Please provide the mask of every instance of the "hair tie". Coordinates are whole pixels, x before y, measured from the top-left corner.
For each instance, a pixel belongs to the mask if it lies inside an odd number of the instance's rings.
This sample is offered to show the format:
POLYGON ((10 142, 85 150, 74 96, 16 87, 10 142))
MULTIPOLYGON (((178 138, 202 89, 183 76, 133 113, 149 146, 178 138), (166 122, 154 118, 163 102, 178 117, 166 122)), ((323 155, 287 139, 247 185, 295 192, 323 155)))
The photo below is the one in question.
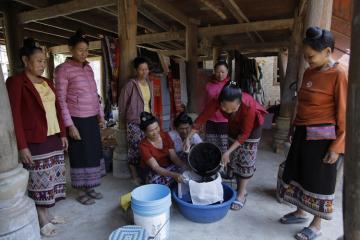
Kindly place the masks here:
POLYGON ((233 80, 232 79, 229 83, 229 85, 233 86, 237 86, 237 83, 233 80))

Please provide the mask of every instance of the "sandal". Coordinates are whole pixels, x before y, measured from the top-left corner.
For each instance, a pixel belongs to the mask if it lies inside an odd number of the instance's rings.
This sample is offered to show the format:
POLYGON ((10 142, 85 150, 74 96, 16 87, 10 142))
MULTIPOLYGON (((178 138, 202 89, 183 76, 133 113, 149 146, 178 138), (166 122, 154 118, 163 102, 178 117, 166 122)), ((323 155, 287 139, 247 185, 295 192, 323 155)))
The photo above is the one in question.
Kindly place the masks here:
POLYGON ((304 223, 308 221, 308 219, 307 217, 303 217, 295 215, 295 213, 290 213, 285 215, 280 219, 280 222, 283 224, 297 224, 304 223))
POLYGON ((55 216, 49 221, 53 224, 65 224, 66 222, 64 218, 59 216, 55 216))
POLYGON ((103 195, 101 193, 97 192, 93 189, 90 190, 85 193, 90 197, 94 199, 102 199, 103 197, 103 195))
POLYGON ((305 227, 299 232, 295 235, 295 239, 300 240, 311 240, 315 239, 321 235, 321 232, 319 231, 317 232, 313 230, 313 229, 309 227, 305 227))
POLYGON ((91 205, 95 203, 95 201, 91 198, 85 195, 81 196, 79 196, 76 200, 82 204, 85 205, 91 205))
POLYGON ((235 200, 231 205, 230 209, 233 210, 237 211, 241 209, 245 206, 246 201, 246 197, 244 200, 244 201, 235 200))
POLYGON ((42 227, 41 226, 40 232, 42 236, 47 237, 53 237, 57 235, 55 226, 51 223, 47 223, 47 224, 42 227))

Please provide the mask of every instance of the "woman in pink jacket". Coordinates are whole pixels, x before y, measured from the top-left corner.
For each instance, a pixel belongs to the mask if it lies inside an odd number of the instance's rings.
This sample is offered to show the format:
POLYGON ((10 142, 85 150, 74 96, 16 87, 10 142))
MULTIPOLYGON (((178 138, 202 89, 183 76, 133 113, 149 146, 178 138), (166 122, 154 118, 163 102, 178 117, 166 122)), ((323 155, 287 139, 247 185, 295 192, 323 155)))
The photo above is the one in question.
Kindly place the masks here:
POLYGON ((69 40, 72 57, 66 59, 66 61, 57 67, 55 71, 55 78, 56 90, 62 113, 64 124, 67 128, 69 137, 69 149, 70 169, 72 186, 80 191, 77 200, 84 205, 89 205, 95 203, 94 199, 102 199, 102 194, 93 189, 100 185, 101 176, 105 174, 103 159, 99 125, 103 126, 105 121, 103 112, 98 97, 96 84, 93 71, 86 59, 88 55, 88 41, 78 30, 69 40))
MULTIPOLYGON (((206 124, 205 137, 205 141, 210 142, 218 146, 223 153, 227 151, 228 145, 228 119, 224 117, 222 113, 218 110, 207 120, 206 124)), ((214 69, 215 73, 213 77, 209 81, 206 85, 207 104, 213 100, 217 99, 221 91, 225 85, 229 81, 228 68, 228 64, 224 61, 220 61, 215 64, 214 69)))

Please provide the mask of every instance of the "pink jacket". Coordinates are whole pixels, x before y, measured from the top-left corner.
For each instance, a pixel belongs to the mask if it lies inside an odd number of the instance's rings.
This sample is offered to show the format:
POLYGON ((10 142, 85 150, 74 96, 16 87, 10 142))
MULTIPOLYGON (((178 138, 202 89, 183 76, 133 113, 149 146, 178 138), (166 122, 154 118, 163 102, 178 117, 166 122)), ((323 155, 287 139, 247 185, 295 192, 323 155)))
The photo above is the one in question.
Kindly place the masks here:
POLYGON ((103 117, 104 115, 98 96, 96 84, 93 71, 88 62, 84 66, 70 58, 68 58, 65 62, 59 65, 55 70, 55 81, 56 91, 61 110, 64 123, 66 127, 73 125, 72 117, 87 117, 99 115, 103 117))
MULTIPOLYGON (((214 99, 218 99, 218 97, 221 91, 224 86, 229 80, 230 78, 228 77, 222 81, 217 81, 214 77, 210 79, 206 85, 206 90, 207 98, 206 102, 208 103, 214 99)), ((228 119, 224 117, 224 116, 219 110, 215 112, 208 120, 215 122, 227 123, 228 121, 228 119)))

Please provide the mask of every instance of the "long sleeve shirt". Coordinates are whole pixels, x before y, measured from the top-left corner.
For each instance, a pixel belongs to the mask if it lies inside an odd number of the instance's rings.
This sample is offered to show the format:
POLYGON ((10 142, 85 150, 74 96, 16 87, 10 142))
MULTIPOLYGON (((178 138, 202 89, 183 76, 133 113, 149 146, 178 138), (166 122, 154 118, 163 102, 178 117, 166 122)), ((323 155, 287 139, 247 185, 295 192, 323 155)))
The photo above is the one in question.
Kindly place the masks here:
POLYGON ((58 100, 60 104, 63 120, 66 127, 72 126, 73 122, 71 117, 89 117, 98 115, 102 118, 104 115, 98 96, 96 84, 93 71, 88 63, 82 64, 75 61, 70 58, 68 58, 64 63, 59 65, 55 71, 55 83, 58 100))
MULTIPOLYGON (((213 76, 206 85, 205 90, 206 88, 206 103, 208 103, 214 99, 218 99, 218 97, 222 89, 229 80, 230 78, 228 77, 222 81, 217 81, 213 76)), ((217 122, 225 123, 228 122, 228 119, 222 114, 220 110, 217 110, 209 119, 210 121, 217 122)))
MULTIPOLYGON (((254 99, 247 93, 243 93, 242 96, 241 104, 237 112, 230 115, 222 113, 228 120, 228 133, 229 137, 237 140, 242 145, 250 136, 253 130, 263 125, 264 121, 264 117, 267 113, 263 106, 262 106, 254 99)), ((198 130, 214 113, 220 109, 220 105, 217 99, 213 99, 213 100, 209 102, 202 113, 198 117, 195 121, 193 127, 198 130)))
POLYGON ((301 88, 299 92, 297 114, 293 124, 296 126, 305 126, 323 124, 336 124, 336 140, 333 141, 329 150, 338 153, 344 153, 345 149, 345 140, 346 106, 348 79, 345 71, 338 63, 335 66, 325 71, 319 71, 315 69, 307 69, 304 74, 301 88))

